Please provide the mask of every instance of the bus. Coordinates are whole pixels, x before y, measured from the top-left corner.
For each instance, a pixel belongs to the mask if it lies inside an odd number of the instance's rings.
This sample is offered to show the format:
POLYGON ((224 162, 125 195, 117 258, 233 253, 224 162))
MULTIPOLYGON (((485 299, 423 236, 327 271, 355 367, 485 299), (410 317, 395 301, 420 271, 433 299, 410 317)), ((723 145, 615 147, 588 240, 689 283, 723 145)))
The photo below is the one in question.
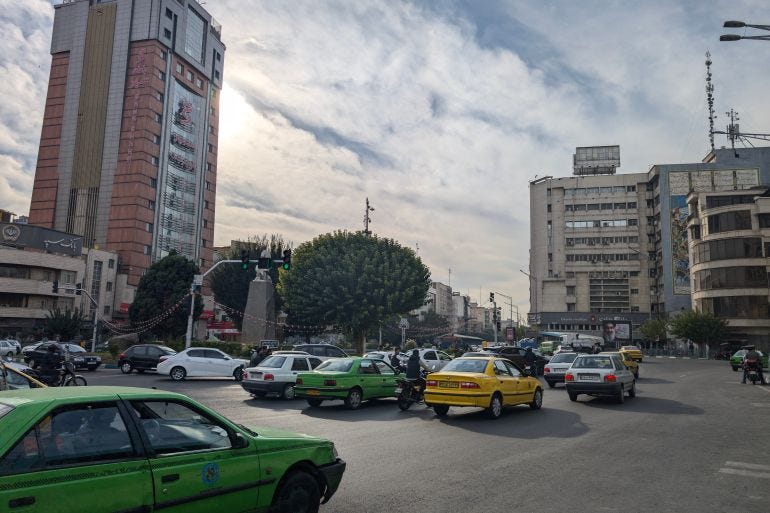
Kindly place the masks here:
POLYGON ((542 354, 551 355, 560 345, 571 345, 575 350, 582 351, 590 351, 596 343, 601 347, 603 344, 603 340, 600 336, 577 333, 555 332, 540 332, 537 336, 538 348, 542 354))

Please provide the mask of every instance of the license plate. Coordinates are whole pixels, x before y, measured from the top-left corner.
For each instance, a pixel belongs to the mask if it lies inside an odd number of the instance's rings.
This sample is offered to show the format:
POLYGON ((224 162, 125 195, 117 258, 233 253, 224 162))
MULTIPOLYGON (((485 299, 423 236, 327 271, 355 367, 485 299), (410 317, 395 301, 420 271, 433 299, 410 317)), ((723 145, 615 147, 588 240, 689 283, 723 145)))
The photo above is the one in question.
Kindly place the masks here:
POLYGON ((397 388, 395 388, 395 393, 398 394, 402 393, 403 389, 399 387, 397 388))
POLYGON ((600 380, 598 375, 588 374, 579 374, 578 376, 580 380, 589 381, 596 381, 600 380))
POLYGON ((252 379, 257 379, 261 378, 262 374, 263 373, 257 372, 253 373, 249 373, 249 377, 252 379))
POLYGON ((320 391, 318 390, 310 390, 306 393, 311 396, 316 396, 320 395, 320 391))
POLYGON ((459 386, 459 382, 444 381, 440 381, 439 383, 439 387, 446 388, 458 388, 459 386))

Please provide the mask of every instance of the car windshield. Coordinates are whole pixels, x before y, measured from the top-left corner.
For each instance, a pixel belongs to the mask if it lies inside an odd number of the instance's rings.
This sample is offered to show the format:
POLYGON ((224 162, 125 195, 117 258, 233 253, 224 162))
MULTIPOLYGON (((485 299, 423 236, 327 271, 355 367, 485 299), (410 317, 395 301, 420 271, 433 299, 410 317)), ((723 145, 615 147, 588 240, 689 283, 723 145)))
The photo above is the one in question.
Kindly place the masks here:
POLYGON ((488 360, 484 359, 475 359, 457 358, 448 363, 442 370, 443 373, 448 371, 452 372, 475 373, 483 373, 487 367, 488 360))
POLYGON ((558 353, 551 358, 550 363, 570 363, 574 361, 577 356, 577 353, 558 353))
POLYGON ((331 359, 327 360, 314 369, 317 371, 338 372, 347 372, 351 370, 353 364, 353 360, 343 359, 331 359))
POLYGON ((77 353, 86 352, 86 350, 79 346, 74 344, 62 344, 63 348, 66 348, 69 352, 73 353, 77 353))
POLYGON ((576 358, 573 363, 572 368, 593 368, 598 369, 603 368, 607 368, 611 369, 613 366, 609 356, 604 356, 599 355, 595 356, 591 356, 576 358))
POLYGON ((749 351, 745 350, 739 350, 735 353, 734 353, 733 357, 742 357, 749 351))
POLYGON ((269 356, 258 364, 259 367, 276 368, 281 368, 286 360, 286 357, 282 356, 269 356))
POLYGON ((624 350, 633 351, 638 351, 639 349, 638 347, 634 346, 624 346, 620 349, 624 350))
POLYGON ((0 418, 1 418, 13 410, 13 406, 1 403, 0 404, 0 418))

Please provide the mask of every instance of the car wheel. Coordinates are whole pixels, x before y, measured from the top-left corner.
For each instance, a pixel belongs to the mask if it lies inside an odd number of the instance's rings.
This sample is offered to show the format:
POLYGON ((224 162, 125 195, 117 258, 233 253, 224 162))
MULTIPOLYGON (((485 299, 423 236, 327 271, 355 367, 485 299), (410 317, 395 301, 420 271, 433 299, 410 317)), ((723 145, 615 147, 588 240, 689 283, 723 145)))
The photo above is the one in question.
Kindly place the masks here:
POLYGON ((120 367, 122 373, 125 374, 130 374, 133 369, 132 363, 128 362, 124 362, 120 367))
POLYGON ((619 391, 619 392, 616 397, 616 399, 617 403, 621 404, 625 402, 625 393, 624 386, 621 384, 619 391))
POLYGON ((183 367, 179 366, 178 366, 171 369, 170 374, 169 374, 172 380, 177 381, 183 380, 186 376, 186 371, 183 367))
POLYGON ((279 513, 317 513, 319 509, 321 498, 318 481, 308 473, 300 471, 293 471, 282 482, 274 498, 272 511, 279 513))
POLYGON ((233 375, 235 381, 239 382, 243 380, 244 373, 243 372, 243 367, 239 367, 234 370, 233 375))
POLYGON ((575 402, 576 402, 578 398, 578 394, 573 392, 569 392, 568 390, 568 394, 570 401, 575 402))
POLYGON ((440 417, 444 417, 448 414, 449 406, 447 405, 434 405, 433 408, 436 415, 440 417))
POLYGON ((349 409, 353 410, 357 409, 361 406, 362 402, 362 392, 360 388, 354 387, 349 391, 348 395, 345 400, 345 404, 349 409))
POLYGON ((628 395, 631 398, 635 398, 636 396, 635 382, 633 382, 629 390, 628 395))
POLYGON ((554 388, 555 386, 555 382, 547 381, 547 383, 550 388, 554 388))
POLYGON ((11 350, 10 352, 8 352, 6 356, 10 359, 11 358, 13 358, 14 354, 11 350))
POLYGON ((735 372, 736 372, 740 369, 736 366, 732 366, 732 370, 735 372))
POLYGON ((294 385, 289 383, 285 385, 282 392, 281 397, 286 400, 293 400, 295 396, 295 392, 294 385))
POLYGON ((323 400, 321 399, 308 398, 307 401, 310 407, 318 407, 322 405, 323 400))
POLYGON ((490 401, 490 405, 487 409, 487 417, 494 419, 498 419, 502 415, 502 411, 503 407, 502 400, 499 394, 495 393, 492 397, 490 401))
POLYGON ((532 402, 529 405, 531 409, 536 410, 540 409, 542 405, 542 399, 543 397, 541 388, 537 388, 534 393, 532 402))

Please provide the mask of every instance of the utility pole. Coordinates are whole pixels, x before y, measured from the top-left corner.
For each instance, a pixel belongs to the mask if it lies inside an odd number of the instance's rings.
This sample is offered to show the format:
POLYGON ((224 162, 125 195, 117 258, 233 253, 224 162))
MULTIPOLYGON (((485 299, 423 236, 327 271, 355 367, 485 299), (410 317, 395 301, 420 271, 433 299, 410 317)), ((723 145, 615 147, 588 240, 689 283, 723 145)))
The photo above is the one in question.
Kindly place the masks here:
POLYGON ((375 209, 371 207, 367 196, 366 201, 364 220, 364 234, 368 236, 371 235, 371 231, 369 229, 369 223, 372 222, 368 212, 373 212, 375 209))

